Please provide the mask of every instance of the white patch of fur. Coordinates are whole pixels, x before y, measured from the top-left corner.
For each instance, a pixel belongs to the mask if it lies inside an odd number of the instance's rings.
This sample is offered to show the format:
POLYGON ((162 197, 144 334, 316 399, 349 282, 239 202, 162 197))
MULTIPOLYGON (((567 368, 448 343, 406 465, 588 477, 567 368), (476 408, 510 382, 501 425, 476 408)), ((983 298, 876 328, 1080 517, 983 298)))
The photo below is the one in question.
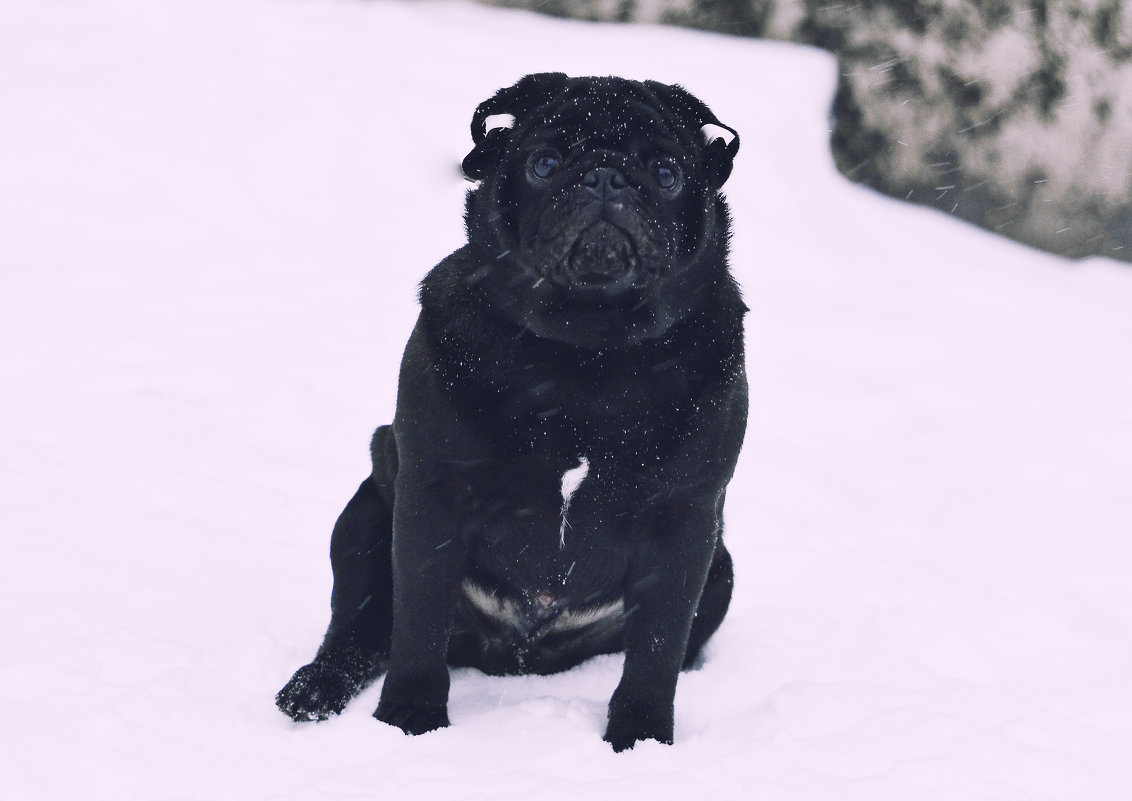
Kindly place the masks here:
POLYGON ((708 123, 701 127, 701 133, 704 138, 705 143, 709 143, 717 139, 723 139, 725 144, 729 145, 736 136, 732 132, 718 125, 708 123))
POLYGON ((492 619, 511 626, 517 626, 521 618, 518 602, 513 599, 502 598, 496 593, 487 590, 469 579, 465 579, 461 585, 466 598, 479 610, 492 619))
POLYGON ((485 132, 489 132, 494 129, 503 128, 509 129, 514 127, 516 119, 514 115, 510 114, 494 114, 485 118, 485 132))
MULTIPOLYGON (((514 628, 522 628, 525 621, 520 602, 514 599, 503 597, 496 593, 486 589, 469 579, 465 579, 462 584, 462 589, 469 602, 485 615, 495 621, 514 628)), ((621 599, 603 605, 579 610, 565 609, 550 623, 548 631, 562 631, 577 630, 612 621, 624 615, 624 605, 621 599)))
POLYGON ((600 606, 576 611, 572 610, 564 610, 555 621, 552 628, 556 630, 567 630, 583 628, 622 616, 624 612, 624 606, 623 601, 619 600, 600 606))
POLYGON ((561 492, 563 499, 560 516, 560 547, 565 547, 565 534, 568 526, 567 515, 572 496, 588 474, 589 462, 585 457, 581 457, 580 464, 564 473, 561 480, 561 492))

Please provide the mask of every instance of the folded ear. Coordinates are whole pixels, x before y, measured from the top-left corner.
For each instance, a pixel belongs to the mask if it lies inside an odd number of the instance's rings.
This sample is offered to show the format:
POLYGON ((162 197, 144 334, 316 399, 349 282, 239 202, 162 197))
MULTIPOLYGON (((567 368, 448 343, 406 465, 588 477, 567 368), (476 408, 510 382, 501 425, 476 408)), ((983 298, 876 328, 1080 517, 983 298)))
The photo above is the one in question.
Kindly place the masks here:
POLYGON ((474 147, 462 162, 462 171, 469 180, 481 180, 486 177, 497 160, 512 128, 520 118, 554 99, 567 86, 568 78, 564 73, 539 73, 526 76, 512 86, 500 90, 493 96, 479 105, 473 115, 471 129, 474 147))
POLYGON ((731 173, 735 156, 738 151, 740 142, 738 134, 734 129, 720 122, 703 102, 678 85, 669 85, 647 80, 644 84, 654 93, 686 128, 698 131, 703 138, 705 158, 709 179, 715 189, 721 188, 731 173))

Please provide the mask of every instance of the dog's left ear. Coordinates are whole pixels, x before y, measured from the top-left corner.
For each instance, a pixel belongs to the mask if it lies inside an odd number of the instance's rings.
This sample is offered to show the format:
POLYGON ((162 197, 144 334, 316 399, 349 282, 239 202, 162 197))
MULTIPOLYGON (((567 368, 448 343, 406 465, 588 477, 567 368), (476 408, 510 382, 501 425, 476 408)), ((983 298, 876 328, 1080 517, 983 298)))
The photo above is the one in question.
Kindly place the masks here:
POLYGON ((525 76, 512 86, 500 90, 492 97, 480 104, 474 113, 471 124, 471 132, 475 146, 462 162, 462 171, 469 180, 482 180, 488 175, 492 167, 498 160, 511 128, 519 118, 550 102, 566 88, 569 79, 564 73, 538 73, 525 76))
POLYGON ((740 141, 737 131, 719 121, 707 106, 699 99, 678 85, 670 85, 647 80, 645 84, 687 128, 698 131, 704 139, 705 157, 709 178, 715 190, 721 188, 731 173, 735 156, 738 152, 740 141))

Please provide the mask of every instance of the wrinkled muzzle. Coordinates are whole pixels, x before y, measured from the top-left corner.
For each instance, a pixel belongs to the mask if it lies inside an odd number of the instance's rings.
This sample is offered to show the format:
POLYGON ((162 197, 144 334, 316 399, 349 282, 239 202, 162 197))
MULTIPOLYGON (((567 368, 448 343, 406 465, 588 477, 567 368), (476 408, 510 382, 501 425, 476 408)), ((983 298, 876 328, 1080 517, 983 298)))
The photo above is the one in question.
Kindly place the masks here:
POLYGON ((595 288, 610 289, 626 287, 634 283, 637 276, 640 259, 635 246, 630 237, 615 225, 604 220, 600 220, 580 232, 555 278, 560 282, 581 288, 595 288))

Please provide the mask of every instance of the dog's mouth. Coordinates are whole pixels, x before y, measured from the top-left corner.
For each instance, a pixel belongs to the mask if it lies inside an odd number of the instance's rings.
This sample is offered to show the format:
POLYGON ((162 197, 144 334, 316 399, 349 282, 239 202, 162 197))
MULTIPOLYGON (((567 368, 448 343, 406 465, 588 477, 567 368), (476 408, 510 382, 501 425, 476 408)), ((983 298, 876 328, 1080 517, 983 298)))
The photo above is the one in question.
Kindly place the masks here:
POLYGON ((564 261, 561 279, 572 287, 612 290, 626 288, 633 284, 638 272, 640 259, 631 237, 615 225, 605 220, 599 220, 581 232, 573 244, 564 261))

